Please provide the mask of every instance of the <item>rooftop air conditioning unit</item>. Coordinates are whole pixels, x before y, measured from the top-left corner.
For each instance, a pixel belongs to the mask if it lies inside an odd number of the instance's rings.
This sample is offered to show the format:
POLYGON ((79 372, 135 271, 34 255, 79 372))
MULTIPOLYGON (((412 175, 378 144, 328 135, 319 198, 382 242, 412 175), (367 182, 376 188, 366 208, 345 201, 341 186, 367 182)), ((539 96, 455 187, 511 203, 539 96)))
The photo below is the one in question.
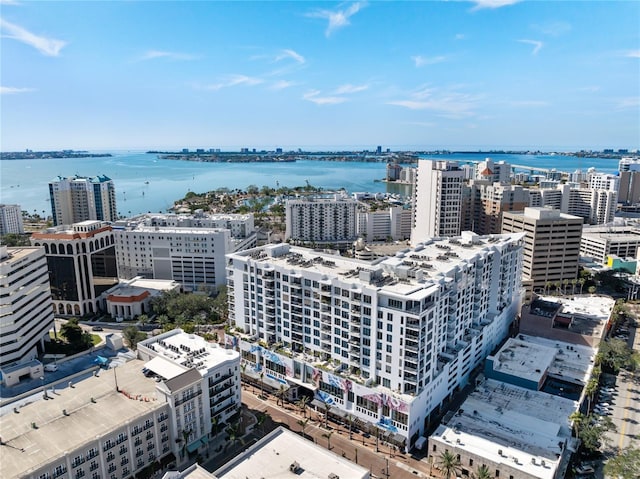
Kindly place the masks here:
POLYGON ((329 479, 339 479, 339 476, 337 474, 333 473, 329 473, 328 478, 329 479))
POLYGON ((289 470, 292 472, 296 473, 300 467, 299 463, 298 462, 294 462, 290 465, 289 470))

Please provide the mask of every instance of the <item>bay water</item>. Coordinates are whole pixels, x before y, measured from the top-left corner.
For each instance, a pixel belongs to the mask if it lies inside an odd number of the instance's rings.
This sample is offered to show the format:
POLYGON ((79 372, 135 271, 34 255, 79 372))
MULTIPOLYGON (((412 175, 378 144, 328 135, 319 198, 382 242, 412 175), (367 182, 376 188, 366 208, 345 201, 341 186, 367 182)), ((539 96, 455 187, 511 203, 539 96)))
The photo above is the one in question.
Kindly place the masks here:
MULTIPOLYGON (((138 152, 111 152, 113 157, 91 158, 17 160, 0 160, 0 203, 21 205, 22 210, 46 216, 51 214, 47 184, 56 177, 105 175, 114 180, 118 212, 125 216, 149 212, 164 212, 189 192, 202 193, 225 187, 229 189, 245 189, 250 185, 276 187, 283 186, 290 187, 310 185, 328 190, 345 189, 350 193, 362 191, 407 194, 407 187, 381 182, 386 173, 386 162, 350 162, 307 160, 267 163, 214 163, 161 159, 157 155, 138 152)), ((600 172, 613 173, 617 170, 618 160, 554 155, 534 155, 490 154, 494 161, 505 161, 512 164, 565 171, 585 170, 594 166, 600 172)), ((430 156, 429 158, 458 160, 462 163, 480 161, 487 157, 486 152, 430 156)))

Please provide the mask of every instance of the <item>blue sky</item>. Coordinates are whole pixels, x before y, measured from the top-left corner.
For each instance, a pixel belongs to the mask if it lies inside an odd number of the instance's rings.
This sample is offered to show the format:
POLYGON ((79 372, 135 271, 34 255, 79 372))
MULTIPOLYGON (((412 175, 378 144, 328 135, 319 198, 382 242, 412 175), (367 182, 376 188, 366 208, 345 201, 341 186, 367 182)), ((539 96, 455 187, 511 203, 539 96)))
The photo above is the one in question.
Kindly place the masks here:
POLYGON ((640 147, 640 2, 565 2, 504 0, 409 2, 163 2, 139 1, 84 2, 28 2, 0 0, 1 34, 0 106, 1 150, 54 149, 241 148, 317 148, 465 149, 500 148, 556 150, 640 147))

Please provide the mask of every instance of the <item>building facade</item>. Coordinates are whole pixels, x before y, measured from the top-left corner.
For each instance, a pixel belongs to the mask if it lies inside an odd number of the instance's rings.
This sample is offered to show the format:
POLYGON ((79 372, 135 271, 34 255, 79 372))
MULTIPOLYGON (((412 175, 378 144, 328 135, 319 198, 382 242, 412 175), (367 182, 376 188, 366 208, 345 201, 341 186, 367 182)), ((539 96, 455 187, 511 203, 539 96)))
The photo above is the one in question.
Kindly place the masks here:
POLYGON ((357 235, 364 238, 368 241, 385 241, 389 239, 395 240, 400 240, 409 239, 411 234, 411 227, 413 215, 411 210, 407 210, 399 206, 391 207, 387 210, 368 212, 359 212, 357 215, 358 220, 357 227, 357 235))
POLYGON ((430 418, 458 388, 465 384, 469 375, 507 334, 521 303, 520 273, 521 269, 522 235, 482 237, 466 231, 460 238, 422 243, 391 258, 370 262, 323 254, 285 244, 266 246, 228 256, 229 316, 234 325, 242 331, 239 342, 244 361, 250 370, 264 371, 269 378, 294 387, 302 387, 319 401, 386 433, 398 444, 410 448, 428 425, 430 418))
POLYGON ((44 352, 44 339, 54 324, 53 308, 44 248, 22 247, 10 248, 0 245, 0 325, 0 366, 16 363, 24 363, 37 358, 38 353, 44 352))
POLYGON ((65 178, 59 176, 49 183, 49 190, 54 226, 69 225, 88 220, 96 220, 112 222, 117 220, 118 216, 116 205, 115 185, 111 179, 103 175, 99 175, 95 177, 82 177, 76 176, 65 178))
POLYGON ((414 216, 411 243, 415 245, 429 238, 438 237, 450 237, 459 236, 461 229, 460 211, 462 202, 462 189, 464 181, 464 173, 457 162, 449 161, 419 160, 416 178, 416 189, 413 208, 414 216))
POLYGON ((100 221, 84 221, 73 225, 50 228, 43 232, 33 233, 30 239, 32 245, 44 247, 49 273, 49 278, 55 313, 60 315, 77 316, 96 313, 100 310, 100 297, 102 293, 118 283, 118 278, 115 251, 115 237, 110 225, 100 221))
POLYGON ((285 205, 286 224, 285 239, 305 243, 336 244, 340 243, 347 244, 356 239, 357 217, 358 202, 352 198, 336 196, 332 198, 307 197, 300 199, 286 200, 285 205))
POLYGON ((0 204, 0 235, 13 234, 24 234, 24 227, 21 208, 20 205, 14 205, 0 204))
POLYGON ((173 412, 171 419, 176 438, 182 438, 185 451, 178 456, 185 461, 189 454, 195 454, 199 450, 206 450, 208 439, 222 431, 222 423, 228 424, 231 418, 238 414, 241 407, 240 354, 232 349, 225 349, 206 341, 202 337, 177 329, 153 337, 138 343, 138 357, 147 361, 144 369, 163 379, 158 385, 158 393, 173 412))
POLYGON ((601 264, 606 264, 608 256, 614 255, 622 258, 633 257, 635 258, 640 247, 640 230, 630 226, 613 226, 609 227, 595 226, 584 228, 580 245, 580 255, 591 258, 601 264))
POLYGON ((579 217, 565 214, 559 211, 545 208, 527 208, 522 212, 503 212, 502 233, 525 232, 522 272, 523 280, 529 292, 535 292, 544 289, 547 283, 556 283, 577 278, 581 236, 583 220, 579 217))

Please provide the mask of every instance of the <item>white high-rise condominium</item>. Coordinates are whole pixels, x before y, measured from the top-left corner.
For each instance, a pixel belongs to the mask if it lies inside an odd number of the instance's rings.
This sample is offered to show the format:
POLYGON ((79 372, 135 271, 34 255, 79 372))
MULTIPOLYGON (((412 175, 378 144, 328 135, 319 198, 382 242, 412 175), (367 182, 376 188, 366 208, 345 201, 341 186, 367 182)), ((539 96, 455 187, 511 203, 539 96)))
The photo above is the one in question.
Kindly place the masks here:
POLYGON ((228 255, 229 318, 240 331, 242 356, 250 371, 256 370, 289 385, 292 389, 304 388, 321 403, 330 404, 360 421, 387 432, 396 444, 408 447, 425 431, 431 414, 438 411, 455 390, 466 383, 470 373, 505 338, 521 304, 521 277, 522 234, 481 237, 466 231, 462 236, 448 240, 429 240, 390 258, 369 262, 327 254, 283 244, 266 246, 228 255))
POLYGON ((0 204, 0 235, 13 234, 24 234, 24 228, 21 208, 20 205, 14 205, 0 204))
POLYGON ((43 352, 44 340, 54 323, 53 308, 44 248, 34 247, 23 247, 9 248, 0 245, 0 295, 3 299, 0 304, 0 365, 25 362, 37 358, 38 349, 43 352))
POLYGON ((414 221, 411 239, 413 246, 431 237, 450 237, 459 235, 461 228, 461 217, 460 212, 462 201, 462 188, 464 181, 464 171, 460 168, 458 163, 453 161, 419 160, 418 164, 416 184, 416 192, 414 196, 414 221))
POLYGON ((356 239, 357 215, 356 217, 358 201, 350 198, 337 196, 333 198, 320 198, 312 197, 285 201, 286 227, 285 238, 306 243, 348 243, 356 239))
POLYGON ((117 217, 115 190, 113 181, 102 174, 95 177, 82 177, 77 176, 65 178, 59 176, 49 183, 49 190, 54 226, 61 225, 68 225, 88 220, 116 221, 117 217))

